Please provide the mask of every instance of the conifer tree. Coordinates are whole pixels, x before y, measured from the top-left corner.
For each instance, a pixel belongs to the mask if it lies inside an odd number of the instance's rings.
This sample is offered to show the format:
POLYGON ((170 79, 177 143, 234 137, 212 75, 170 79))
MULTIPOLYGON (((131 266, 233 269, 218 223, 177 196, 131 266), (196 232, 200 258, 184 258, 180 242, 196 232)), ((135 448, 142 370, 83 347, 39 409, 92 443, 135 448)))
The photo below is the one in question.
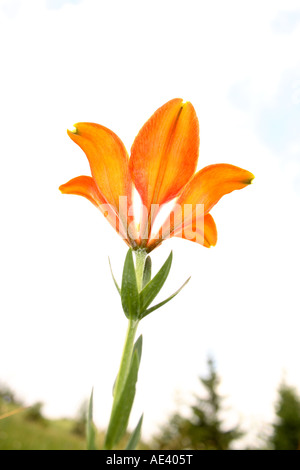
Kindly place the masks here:
POLYGON ((300 450, 300 397, 295 388, 288 385, 283 382, 279 387, 278 391, 279 395, 277 403, 275 405, 275 409, 277 418, 273 426, 273 433, 270 439, 271 446, 276 450, 300 450))
POLYGON ((212 359, 208 359, 208 378, 198 378, 203 385, 206 392, 206 397, 195 396, 195 402, 190 409, 190 417, 184 417, 177 413, 172 416, 168 424, 164 426, 160 434, 155 438, 157 449, 184 449, 207 450, 225 450, 229 449, 232 442, 243 435, 238 425, 230 429, 226 429, 220 416, 222 408, 223 397, 219 395, 218 390, 220 379, 216 372, 214 363, 212 359))

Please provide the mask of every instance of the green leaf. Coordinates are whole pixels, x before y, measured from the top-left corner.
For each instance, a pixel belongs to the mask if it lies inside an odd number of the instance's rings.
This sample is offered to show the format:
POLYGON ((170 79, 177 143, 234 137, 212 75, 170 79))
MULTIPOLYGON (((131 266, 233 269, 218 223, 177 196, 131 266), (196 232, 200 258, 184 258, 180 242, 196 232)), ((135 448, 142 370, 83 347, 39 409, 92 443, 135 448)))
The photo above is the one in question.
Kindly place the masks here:
POLYGON ((121 290, 114 276, 111 265, 110 258, 108 257, 110 269, 113 280, 116 287, 120 295, 121 295, 121 290))
MULTIPOLYGON (((157 295, 161 289, 167 278, 171 267, 172 261, 172 251, 164 264, 159 271, 155 276, 143 289, 140 294, 140 311, 143 313, 151 303, 157 295)), ((144 316, 143 314, 141 318, 144 316)))
POLYGON ((168 302, 176 296, 184 287, 189 281, 190 280, 190 276, 185 282, 176 292, 166 299, 158 304, 154 306, 143 312, 141 318, 143 318, 149 314, 162 306, 168 302))
POLYGON ((148 283, 151 279, 151 274, 152 262, 150 256, 147 256, 144 267, 142 283, 142 288, 144 288, 148 283))
POLYGON ((93 422, 93 388, 90 397, 88 410, 87 417, 86 432, 87 446, 87 450, 96 450, 95 439, 95 428, 93 422))
MULTIPOLYGON (((140 364, 142 352, 142 347, 143 339, 141 334, 135 343, 133 349, 133 353, 131 354, 134 354, 135 350, 137 350, 139 361, 140 364)), ((115 379, 113 386, 112 393, 114 397, 114 392, 116 381, 118 379, 115 379)))
POLYGON ((143 339, 141 334, 138 339, 136 341, 134 345, 133 351, 133 355, 137 350, 139 360, 139 364, 141 360, 142 350, 143 339))
POLYGON ((122 392, 118 401, 113 409, 106 437, 104 449, 111 449, 116 446, 123 436, 125 434, 129 418, 135 395, 136 385, 138 375, 139 363, 139 356, 137 348, 133 354, 130 369, 122 392))
POLYGON ((141 430, 143 419, 143 414, 142 414, 140 419, 129 440, 125 450, 135 450, 139 442, 141 434, 141 430))
POLYGON ((122 279, 121 296, 121 300, 123 309, 126 316, 130 319, 138 319, 140 310, 139 307, 139 294, 137 284, 135 269, 133 259, 132 251, 133 250, 129 249, 125 260, 122 279))
POLYGON ((114 396, 115 387, 117 378, 114 380, 112 391, 112 395, 114 396))

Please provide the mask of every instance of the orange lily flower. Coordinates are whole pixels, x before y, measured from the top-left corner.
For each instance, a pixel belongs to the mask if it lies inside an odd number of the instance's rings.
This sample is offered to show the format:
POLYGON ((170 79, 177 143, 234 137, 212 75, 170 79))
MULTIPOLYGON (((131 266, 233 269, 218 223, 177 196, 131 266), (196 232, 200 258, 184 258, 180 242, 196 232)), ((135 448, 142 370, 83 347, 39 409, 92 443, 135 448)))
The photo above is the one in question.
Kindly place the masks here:
POLYGON ((209 212, 222 196, 235 190, 243 188, 250 184, 254 177, 252 173, 229 164, 217 164, 208 166, 195 173, 199 154, 199 126, 197 117, 192 104, 181 99, 173 99, 157 110, 141 129, 132 146, 130 159, 121 140, 110 130, 100 125, 92 123, 79 123, 75 125, 75 132, 68 131, 68 135, 85 153, 89 162, 92 176, 80 176, 59 187, 63 194, 75 194, 83 196, 99 208, 111 224, 133 250, 144 248, 148 253, 160 244, 164 239, 175 236, 195 241, 207 247, 214 246, 217 241, 217 231, 215 223, 209 212), (153 232, 153 224, 160 209, 172 199, 176 202, 170 215, 157 233, 153 232), (135 187, 138 192, 143 206, 141 221, 136 221, 133 209, 133 191, 135 187))

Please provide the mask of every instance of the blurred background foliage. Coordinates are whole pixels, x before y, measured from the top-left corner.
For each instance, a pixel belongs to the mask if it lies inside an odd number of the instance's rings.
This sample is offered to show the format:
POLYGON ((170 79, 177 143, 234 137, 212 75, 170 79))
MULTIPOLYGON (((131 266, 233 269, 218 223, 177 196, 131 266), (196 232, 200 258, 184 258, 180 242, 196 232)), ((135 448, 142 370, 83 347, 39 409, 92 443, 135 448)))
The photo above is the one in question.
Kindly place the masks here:
POLYGON ((65 419, 54 420, 43 417, 43 404, 39 402, 30 407, 23 408, 21 401, 15 397, 15 393, 6 386, 0 385, 0 450, 78 450, 85 449, 85 437, 74 432, 75 425, 77 424, 77 420, 65 419), (16 414, 8 415, 16 410, 16 414))
POLYGON ((221 450, 226 450, 230 448, 231 443, 244 435, 239 425, 229 429, 224 426, 221 416, 223 399, 218 392, 218 388, 220 379, 216 372, 213 360, 209 358, 208 363, 208 374, 207 378, 199 378, 204 390, 204 397, 196 395, 194 404, 190 408, 189 417, 182 416, 178 413, 173 414, 170 418, 168 423, 162 427, 160 434, 154 440, 154 447, 160 450, 169 449, 221 450))
MULTIPOLYGON (((188 406, 188 412, 183 414, 179 411, 174 412, 165 422, 161 424, 160 431, 147 442, 141 442, 139 449, 176 450, 207 450, 250 449, 243 445, 243 438, 247 434, 241 422, 228 427, 228 408, 223 405, 225 400, 219 392, 219 387, 221 379, 217 371, 213 360, 209 358, 207 364, 208 371, 206 377, 199 377, 201 393, 194 395, 193 403, 188 406)), ((86 448, 85 437, 86 420, 88 401, 83 402, 74 418, 48 419, 43 414, 43 403, 38 402, 29 407, 25 407, 22 402, 10 388, 0 382, 0 450, 82 450, 86 448)), ((256 437, 261 446, 254 445, 252 449, 273 450, 300 450, 300 397, 296 388, 283 381, 278 388, 276 401, 274 407, 275 417, 273 423, 261 423, 266 431, 256 437)), ((98 430, 97 441, 101 449, 104 432, 98 430)))
POLYGON ((270 447, 276 450, 300 450, 300 397, 297 393, 297 391, 294 387, 290 386, 283 382, 279 385, 278 398, 275 409, 277 419, 273 425, 273 433, 270 439, 270 447))

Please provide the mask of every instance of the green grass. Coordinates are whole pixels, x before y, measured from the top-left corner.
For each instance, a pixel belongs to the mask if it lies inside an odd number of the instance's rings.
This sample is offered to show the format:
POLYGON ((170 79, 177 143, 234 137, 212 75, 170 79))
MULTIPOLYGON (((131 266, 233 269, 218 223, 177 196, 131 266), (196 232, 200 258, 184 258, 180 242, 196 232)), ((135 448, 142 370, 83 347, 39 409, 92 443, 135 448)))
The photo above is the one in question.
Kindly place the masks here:
MULTIPOLYGON (((37 416, 33 412, 34 407, 25 409, 16 414, 0 420, 0 450, 86 450, 86 437, 73 432, 76 421, 71 419, 56 419, 58 420, 47 419, 42 416, 37 416)), ((17 409, 20 405, 7 403, 0 397, 0 416, 17 409)), ((97 439, 97 446, 100 450, 103 444, 104 436, 104 432, 98 432, 97 439)), ((129 438, 128 433, 119 444, 121 449, 125 447, 129 438)), ((141 443, 138 448, 141 449, 147 449, 148 447, 145 443, 141 443)))
MULTIPOLYGON (((24 410, 19 413, 0 420, 0 450, 84 450, 86 447, 84 436, 79 436, 73 433, 74 421, 69 419, 51 420, 43 418, 35 420, 29 419, 27 410, 24 410)), ((7 405, 5 406, 0 406, 1 411, 0 415, 12 410, 17 407, 14 405, 7 405)))
POLYGON ((61 425, 49 421, 45 424, 34 422, 27 422, 19 417, 15 416, 2 420, 0 424, 0 449, 3 450, 85 450, 85 439, 71 434, 71 432, 67 432, 61 425))

